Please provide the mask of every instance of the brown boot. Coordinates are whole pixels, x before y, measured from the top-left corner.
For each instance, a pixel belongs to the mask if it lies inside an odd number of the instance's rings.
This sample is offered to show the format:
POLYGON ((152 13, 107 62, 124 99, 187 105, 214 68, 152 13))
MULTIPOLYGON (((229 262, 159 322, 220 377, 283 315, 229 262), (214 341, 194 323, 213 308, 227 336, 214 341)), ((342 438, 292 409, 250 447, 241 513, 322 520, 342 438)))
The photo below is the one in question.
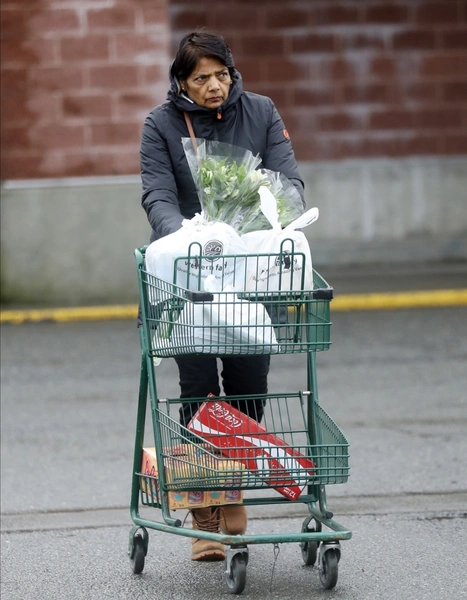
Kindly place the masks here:
POLYGON ((222 533, 231 535, 244 534, 247 526, 247 515, 245 506, 241 505, 225 505, 221 507, 220 528, 222 533))
MULTIPOLYGON (((218 561, 225 560, 226 556, 223 545, 215 541, 196 538, 192 538, 192 561, 218 561)), ((219 525, 220 513, 219 508, 206 507, 192 510, 192 528, 213 533, 219 533, 219 525)))

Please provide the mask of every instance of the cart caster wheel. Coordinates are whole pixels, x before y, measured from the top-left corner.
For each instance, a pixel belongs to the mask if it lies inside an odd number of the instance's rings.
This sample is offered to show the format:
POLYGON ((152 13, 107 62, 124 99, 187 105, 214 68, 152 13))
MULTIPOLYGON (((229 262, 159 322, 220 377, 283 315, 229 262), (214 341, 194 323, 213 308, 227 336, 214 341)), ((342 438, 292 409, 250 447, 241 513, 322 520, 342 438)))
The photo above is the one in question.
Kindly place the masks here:
POLYGON ((130 553, 130 563, 132 570, 134 574, 141 574, 144 568, 146 552, 147 552, 143 538, 140 534, 136 534, 133 538, 133 543, 132 556, 130 553))
MULTIPOLYGON (((302 557, 305 566, 312 566, 316 563, 318 552, 319 542, 310 541, 308 542, 303 542, 300 544, 302 557)), ((317 531, 321 531, 321 524, 315 523, 317 522, 313 520, 316 526, 310 527, 307 526, 301 529, 304 532, 308 532, 312 533, 317 531)))
POLYGON ((237 553, 232 558, 230 564, 230 570, 225 572, 228 592, 234 594, 241 594, 244 590, 246 583, 246 563, 245 556, 241 553, 237 553))
POLYGON ((325 589, 330 589, 334 588, 337 583, 338 577, 338 565, 339 559, 337 554, 335 550, 331 549, 325 552, 322 558, 322 563, 319 574, 320 581, 322 585, 325 589))
POLYGON ((302 558, 305 566, 312 566, 316 563, 318 551, 318 542, 303 542, 301 549, 302 558))

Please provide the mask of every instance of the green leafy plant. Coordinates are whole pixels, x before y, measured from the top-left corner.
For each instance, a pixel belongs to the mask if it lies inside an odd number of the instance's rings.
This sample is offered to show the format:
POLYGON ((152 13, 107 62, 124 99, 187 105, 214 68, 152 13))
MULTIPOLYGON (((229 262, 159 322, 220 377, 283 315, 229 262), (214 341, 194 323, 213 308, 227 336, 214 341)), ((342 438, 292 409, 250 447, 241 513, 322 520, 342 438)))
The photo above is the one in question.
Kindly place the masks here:
POLYGON ((304 212, 304 206, 298 191, 286 177, 270 170, 257 168, 261 162, 261 158, 244 149, 219 142, 202 141, 196 154, 189 138, 184 138, 184 147, 193 178, 196 184, 204 217, 209 221, 222 221, 232 226, 240 233, 263 229, 270 229, 271 225, 261 212, 259 190, 261 186, 267 186, 276 198, 280 224, 284 227, 304 212))

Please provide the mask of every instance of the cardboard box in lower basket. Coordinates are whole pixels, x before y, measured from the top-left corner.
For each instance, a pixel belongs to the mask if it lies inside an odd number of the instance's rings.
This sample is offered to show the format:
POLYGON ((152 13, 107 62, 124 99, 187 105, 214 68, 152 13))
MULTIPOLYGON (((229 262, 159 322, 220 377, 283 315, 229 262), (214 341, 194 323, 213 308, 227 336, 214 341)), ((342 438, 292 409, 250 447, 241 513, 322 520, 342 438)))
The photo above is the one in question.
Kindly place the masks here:
MULTIPOLYGON (((213 479, 213 469, 217 472, 215 478, 221 486, 228 486, 241 485, 243 466, 240 462, 218 458, 198 452, 193 449, 184 454, 178 454, 165 458, 166 482, 178 482, 195 478, 213 479)), ((186 509, 220 505, 239 504, 243 503, 243 491, 239 489, 228 489, 224 490, 176 490, 168 492, 169 508, 172 510, 185 508, 186 509)), ((150 501, 160 503, 160 492, 155 448, 143 448, 141 473, 152 477, 141 477, 141 490, 148 495, 150 501)))

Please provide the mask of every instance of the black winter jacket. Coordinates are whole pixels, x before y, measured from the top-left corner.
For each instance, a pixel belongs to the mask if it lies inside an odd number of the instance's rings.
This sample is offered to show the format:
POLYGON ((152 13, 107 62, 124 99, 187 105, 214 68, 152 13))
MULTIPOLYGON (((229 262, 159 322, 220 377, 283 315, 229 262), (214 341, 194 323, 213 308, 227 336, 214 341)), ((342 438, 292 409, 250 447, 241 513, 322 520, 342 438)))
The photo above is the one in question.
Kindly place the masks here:
POLYGON ((191 218, 201 209, 196 189, 180 138, 189 136, 183 112, 188 112, 197 138, 224 142, 250 150, 254 155, 259 154, 262 160, 261 167, 281 172, 293 182, 303 199, 304 186, 299 174, 291 143, 285 130, 284 124, 271 99, 255 94, 243 91, 241 75, 235 70, 229 96, 218 110, 201 107, 179 93, 177 83, 173 78, 167 98, 167 102, 153 109, 146 119, 143 127, 140 157, 143 190, 142 203, 152 228, 151 241, 169 234, 179 229, 184 218, 191 218))

